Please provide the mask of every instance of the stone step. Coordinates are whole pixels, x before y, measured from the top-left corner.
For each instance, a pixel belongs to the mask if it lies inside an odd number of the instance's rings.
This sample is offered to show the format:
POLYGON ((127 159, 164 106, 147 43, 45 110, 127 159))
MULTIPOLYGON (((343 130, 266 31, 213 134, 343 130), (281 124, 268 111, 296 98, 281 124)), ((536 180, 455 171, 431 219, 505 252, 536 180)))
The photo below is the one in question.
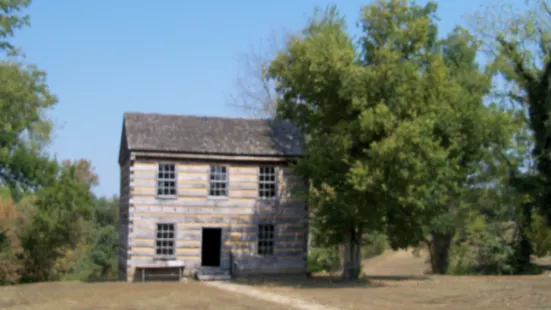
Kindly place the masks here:
POLYGON ((216 268, 202 267, 199 270, 198 268, 198 272, 202 274, 229 274, 229 270, 220 268, 216 268))
POLYGON ((226 281, 231 280, 231 276, 227 273, 209 274, 205 274, 199 273, 197 276, 198 280, 203 281, 226 281))

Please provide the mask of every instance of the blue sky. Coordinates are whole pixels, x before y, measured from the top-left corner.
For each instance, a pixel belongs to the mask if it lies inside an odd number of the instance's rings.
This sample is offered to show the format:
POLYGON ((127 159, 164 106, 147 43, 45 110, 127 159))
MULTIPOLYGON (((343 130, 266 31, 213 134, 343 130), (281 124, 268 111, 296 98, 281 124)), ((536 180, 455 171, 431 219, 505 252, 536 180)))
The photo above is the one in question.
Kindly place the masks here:
MULTIPOLYGON (((60 159, 74 159, 85 158, 91 160, 101 180, 94 193, 101 195, 117 194, 119 190, 119 169, 117 161, 123 113, 127 111, 226 116, 244 116, 228 105, 228 98, 235 89, 235 77, 244 70, 236 58, 249 50, 250 45, 263 42, 270 33, 284 28, 294 30, 303 26, 315 7, 336 3, 331 1, 299 0, 257 1, 249 0, 215 1, 167 0, 160 1, 128 0, 35 0, 29 9, 32 27, 17 33, 15 42, 26 53, 28 61, 47 71, 50 88, 60 99, 52 113, 56 128, 51 149, 60 159)), ((480 0, 439 0, 440 32, 445 33, 464 20, 464 15, 474 11, 488 1, 480 0)), ((341 13, 346 16, 351 28, 355 25, 361 7, 370 1, 348 0, 336 2, 341 13)))

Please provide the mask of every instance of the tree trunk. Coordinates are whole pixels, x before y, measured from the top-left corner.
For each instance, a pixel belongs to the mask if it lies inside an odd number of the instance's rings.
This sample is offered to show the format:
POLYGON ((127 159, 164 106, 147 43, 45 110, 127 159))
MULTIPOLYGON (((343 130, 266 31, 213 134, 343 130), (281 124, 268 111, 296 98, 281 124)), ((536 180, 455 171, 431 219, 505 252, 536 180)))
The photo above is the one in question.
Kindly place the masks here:
POLYGON ((453 236, 452 234, 441 234, 433 232, 431 235, 431 240, 427 243, 429 247, 431 266, 432 273, 437 274, 446 274, 448 270, 449 264, 449 253, 453 236))
POLYGON ((532 222, 532 207, 531 203, 523 203, 522 206, 522 215, 520 220, 517 224, 518 230, 518 236, 520 240, 516 246, 515 250, 514 265, 515 273, 522 273, 528 270, 531 263, 531 256, 533 252, 532 245, 528 237, 527 230, 531 228, 532 222))
POLYGON ((351 280, 358 279, 360 275, 361 271, 361 229, 357 231, 352 228, 345 233, 344 244, 343 267, 342 276, 343 280, 351 280))

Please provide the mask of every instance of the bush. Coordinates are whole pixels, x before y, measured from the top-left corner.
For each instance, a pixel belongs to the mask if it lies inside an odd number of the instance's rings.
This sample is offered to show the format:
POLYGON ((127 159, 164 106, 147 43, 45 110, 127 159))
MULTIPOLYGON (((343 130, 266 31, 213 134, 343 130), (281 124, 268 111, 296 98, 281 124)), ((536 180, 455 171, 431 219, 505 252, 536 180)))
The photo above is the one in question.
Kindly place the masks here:
POLYGON ((338 251, 338 247, 332 247, 322 248, 319 247, 315 248, 310 248, 308 255, 308 272, 314 273, 321 272, 330 272, 334 266, 340 265, 340 260, 338 251))
POLYGON ((0 240, 0 285, 7 284, 14 284, 18 282, 21 277, 22 267, 21 262, 15 254, 4 244, 0 240))
POLYGON ((473 242, 475 253, 475 258, 476 264, 474 267, 476 272, 483 274, 510 274, 514 271, 511 265, 511 259, 514 254, 514 249, 511 245, 513 240, 507 240, 506 233, 509 227, 501 223, 492 223, 488 225, 487 229, 474 236, 473 242))
POLYGON ((515 271, 511 263, 514 255, 514 228, 508 223, 493 222, 487 223, 482 216, 471 223, 455 240, 450 253, 451 263, 448 273, 453 274, 510 274, 515 271))
POLYGON ((542 216, 536 212, 533 212, 532 217, 532 222, 531 229, 527 232, 532 245, 534 251, 534 255, 538 257, 544 257, 551 254, 551 228, 547 224, 542 216))
POLYGON ((367 234, 367 238, 365 238, 364 244, 362 247, 362 258, 365 259, 373 257, 382 254, 388 247, 388 240, 386 234, 378 233, 373 233, 367 234))

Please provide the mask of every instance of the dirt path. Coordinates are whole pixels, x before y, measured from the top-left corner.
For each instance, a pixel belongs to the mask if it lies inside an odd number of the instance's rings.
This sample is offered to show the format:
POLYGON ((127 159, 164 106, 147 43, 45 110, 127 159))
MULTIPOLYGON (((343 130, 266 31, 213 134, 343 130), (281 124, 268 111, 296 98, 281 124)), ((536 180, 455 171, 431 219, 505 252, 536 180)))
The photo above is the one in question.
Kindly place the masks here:
MULTIPOLYGON (((426 254, 421 252, 419 256, 414 255, 412 250, 404 251, 388 251, 380 255, 363 262, 363 270, 367 275, 402 276, 416 276, 423 275, 427 267, 426 262, 426 254)), ((258 299, 280 304, 286 307, 303 310, 337 310, 337 308, 327 306, 312 302, 309 302, 297 297, 292 297, 266 291, 248 286, 241 285, 228 282, 209 281, 204 283, 206 284, 226 291, 237 293, 258 299)))
POLYGON ((406 277, 411 276, 422 276, 429 267, 426 262, 427 260, 427 254, 425 251, 421 251, 418 255, 414 255, 413 250, 401 250, 399 251, 387 251, 381 255, 369 259, 362 262, 362 267, 363 271, 367 276, 372 275, 397 276, 402 276, 406 277))
POLYGON ((258 299, 264 300, 269 302, 281 304, 283 306, 301 310, 337 310, 336 308, 325 306, 315 303, 305 301, 301 299, 268 292, 243 285, 235 284, 228 282, 209 281, 204 283, 208 285, 225 291, 237 293, 258 299))

